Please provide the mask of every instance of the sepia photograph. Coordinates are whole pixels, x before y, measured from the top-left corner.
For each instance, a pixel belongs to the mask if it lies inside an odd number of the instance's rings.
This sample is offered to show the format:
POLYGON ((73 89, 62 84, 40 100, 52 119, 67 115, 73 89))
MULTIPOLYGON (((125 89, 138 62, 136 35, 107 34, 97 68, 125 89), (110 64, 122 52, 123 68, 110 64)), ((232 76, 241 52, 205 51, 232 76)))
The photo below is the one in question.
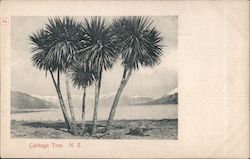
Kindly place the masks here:
POLYGON ((166 158, 249 158, 249 21, 249 2, 245 0, 232 1, 188 0, 177 1, 173 0, 148 1, 144 0, 101 0, 65 0, 0 0, 0 90, 0 129, 0 158, 166 158))
POLYGON ((61 139, 157 139, 178 140, 178 69, 177 64, 178 32, 178 16, 93 16, 89 17, 83 16, 55 16, 51 17, 41 16, 13 16, 11 28, 11 138, 61 139))

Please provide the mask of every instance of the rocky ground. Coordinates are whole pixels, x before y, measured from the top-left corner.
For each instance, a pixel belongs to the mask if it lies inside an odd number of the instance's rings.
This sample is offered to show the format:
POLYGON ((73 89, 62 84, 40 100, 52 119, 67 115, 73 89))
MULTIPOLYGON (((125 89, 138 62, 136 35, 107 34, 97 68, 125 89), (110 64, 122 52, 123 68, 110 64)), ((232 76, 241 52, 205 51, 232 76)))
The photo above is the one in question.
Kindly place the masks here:
MULTIPOLYGON (((54 121, 44 121, 40 122, 34 121, 17 121, 11 120, 11 138, 26 138, 49 139, 78 139, 76 138, 83 139, 165 139, 176 140, 178 132, 178 120, 174 119, 168 120, 170 119, 165 119, 161 120, 117 120, 113 122, 113 126, 109 135, 104 133, 106 121, 99 121, 97 125, 97 134, 94 136, 90 136, 87 132, 83 135, 74 136, 68 133, 63 122, 61 121, 56 122, 54 121)), ((91 123, 87 122, 87 126, 91 123)), ((81 124, 78 124, 79 129, 81 124)))

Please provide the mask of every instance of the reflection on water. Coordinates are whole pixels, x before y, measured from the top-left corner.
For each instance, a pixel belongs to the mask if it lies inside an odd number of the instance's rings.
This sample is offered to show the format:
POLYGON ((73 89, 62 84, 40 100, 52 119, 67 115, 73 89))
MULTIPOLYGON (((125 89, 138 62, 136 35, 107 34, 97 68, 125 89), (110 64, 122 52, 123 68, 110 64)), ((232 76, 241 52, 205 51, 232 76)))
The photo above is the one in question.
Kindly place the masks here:
MULTIPOLYGON (((118 106, 116 110, 115 119, 177 119, 178 117, 177 112, 178 110, 177 105, 161 105, 147 106, 143 106, 139 105, 141 106, 118 106)), ((46 111, 34 112, 11 114, 11 119, 14 120, 32 120, 37 121, 35 120, 42 121, 40 120, 49 121, 54 121, 63 120, 63 117, 61 109, 57 109, 49 110, 47 109, 46 111)), ((98 114, 98 119, 101 120, 107 120, 111 108, 109 107, 99 107, 98 114)), ((86 108, 86 120, 92 120, 93 111, 93 107, 90 107, 86 108)), ((80 121, 81 119, 81 109, 79 108, 74 108, 75 112, 76 120, 80 121)))

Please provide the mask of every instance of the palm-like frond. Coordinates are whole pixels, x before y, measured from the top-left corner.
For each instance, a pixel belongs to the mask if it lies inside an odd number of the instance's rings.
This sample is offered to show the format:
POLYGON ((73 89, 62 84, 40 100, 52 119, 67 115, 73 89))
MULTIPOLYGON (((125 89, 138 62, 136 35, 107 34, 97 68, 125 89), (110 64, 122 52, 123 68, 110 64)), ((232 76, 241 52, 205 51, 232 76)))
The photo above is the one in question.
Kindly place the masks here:
POLYGON ((49 35, 49 41, 51 42, 50 47, 48 51, 48 55, 46 56, 45 61, 49 63, 55 63, 59 66, 60 66, 64 69, 68 67, 74 58, 75 53, 79 47, 80 42, 82 37, 82 35, 80 31, 80 25, 73 18, 67 17, 65 17, 61 19, 59 18, 49 19, 49 23, 47 25, 46 23, 46 28, 49 35))
POLYGON ((81 50, 78 55, 81 57, 81 60, 86 61, 89 65, 89 67, 96 67, 94 68, 100 67, 104 69, 105 70, 112 68, 113 64, 117 61, 118 55, 115 51, 115 45, 111 34, 110 33, 110 29, 106 26, 105 21, 106 20, 99 18, 101 17, 93 17, 89 20, 85 19, 85 21, 82 25, 82 30, 84 33, 84 43, 80 44, 82 45, 81 50))
POLYGON ((78 61, 74 61, 70 66, 68 70, 68 74, 72 81, 74 87, 83 88, 92 85, 92 84, 95 80, 97 76, 97 74, 96 69, 91 68, 86 65, 87 64, 78 61))
POLYGON ((54 62, 49 63, 45 61, 47 55, 50 48, 49 34, 43 29, 41 29, 35 33, 32 34, 29 38, 33 45, 32 51, 33 55, 31 58, 33 65, 34 66, 41 70, 45 70, 45 71, 49 70, 49 69, 53 71, 59 68, 58 67, 54 62))
POLYGON ((164 39, 160 36, 160 32, 155 28, 151 27, 152 21, 147 18, 139 17, 122 17, 114 20, 111 26, 113 36, 118 47, 121 53, 122 59, 122 63, 126 68, 133 69, 139 69, 139 65, 143 66, 149 66, 151 67, 160 63, 160 58, 162 54, 162 47, 159 43, 164 39))

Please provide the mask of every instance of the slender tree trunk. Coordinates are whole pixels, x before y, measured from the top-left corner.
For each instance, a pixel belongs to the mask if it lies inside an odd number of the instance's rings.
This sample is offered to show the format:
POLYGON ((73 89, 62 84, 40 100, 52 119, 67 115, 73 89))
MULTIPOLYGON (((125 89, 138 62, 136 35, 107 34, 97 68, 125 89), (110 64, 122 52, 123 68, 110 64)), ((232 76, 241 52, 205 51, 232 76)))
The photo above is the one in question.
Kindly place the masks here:
POLYGON ((102 69, 100 66, 98 69, 99 76, 96 81, 95 84, 95 100, 94 111, 92 123, 92 135, 95 135, 96 134, 96 130, 97 124, 96 126, 98 111, 99 98, 100 92, 101 83, 102 73, 102 69))
POLYGON ((58 68, 57 73, 57 84, 60 89, 60 72, 58 68))
POLYGON ((65 122, 65 125, 69 132, 72 128, 72 126, 70 122, 70 119, 67 112, 63 98, 61 92, 60 87, 59 83, 60 84, 59 72, 58 75, 58 79, 57 77, 58 82, 56 83, 54 76, 51 70, 50 69, 50 73, 53 80, 54 86, 55 86, 59 101, 61 107, 65 122))
POLYGON ((118 89, 114 100, 112 106, 109 116, 106 127, 106 132, 110 132, 111 128, 112 122, 113 121, 116 110, 116 108, 118 104, 121 94, 129 79, 131 75, 132 71, 131 68, 127 74, 127 70, 128 71, 125 67, 122 79, 120 85, 118 89))
POLYGON ((69 77, 67 76, 67 72, 66 74, 66 78, 65 76, 66 80, 65 79, 66 83, 66 87, 67 93, 68 103, 72 119, 72 125, 73 135, 77 135, 76 124, 75 115, 72 102, 72 98, 70 88, 69 77))
POLYGON ((82 123, 81 121, 82 129, 82 135, 84 133, 85 129, 86 122, 85 117, 85 109, 86 105, 85 105, 86 91, 86 87, 84 87, 84 89, 82 101, 82 123))

